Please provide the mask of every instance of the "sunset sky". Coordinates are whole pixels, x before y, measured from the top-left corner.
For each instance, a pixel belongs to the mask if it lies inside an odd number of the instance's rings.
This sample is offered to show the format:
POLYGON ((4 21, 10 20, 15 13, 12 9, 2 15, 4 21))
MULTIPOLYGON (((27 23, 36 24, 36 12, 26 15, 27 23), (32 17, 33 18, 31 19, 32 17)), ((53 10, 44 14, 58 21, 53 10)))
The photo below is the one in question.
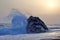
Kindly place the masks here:
POLYGON ((46 24, 60 24, 60 0, 0 0, 0 18, 4 18, 5 16, 9 15, 12 9, 17 9, 21 12, 27 15, 29 12, 29 15, 37 16, 41 18, 46 24))

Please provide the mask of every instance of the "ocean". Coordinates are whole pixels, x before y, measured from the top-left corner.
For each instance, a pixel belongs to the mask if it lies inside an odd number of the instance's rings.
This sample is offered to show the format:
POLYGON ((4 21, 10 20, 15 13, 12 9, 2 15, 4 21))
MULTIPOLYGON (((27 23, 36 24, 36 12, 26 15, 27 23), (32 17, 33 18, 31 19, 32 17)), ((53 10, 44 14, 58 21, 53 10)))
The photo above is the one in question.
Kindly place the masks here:
MULTIPOLYGON (((3 27, 3 25, 0 25, 2 27, 0 29, 0 40, 49 40, 56 39, 60 39, 60 26, 48 26, 49 30, 48 32, 42 33, 29 34, 18 34, 14 35, 8 34, 5 35, 1 34, 2 31, 3 33, 3 30, 1 30, 3 28, 5 31, 6 29, 5 28, 10 28, 11 25, 8 27, 5 26, 9 26, 5 24, 4 26, 6 27, 3 27)), ((12 31, 11 33, 13 33, 12 31)), ((7 32, 8 32, 9 31, 7 31, 7 32)))

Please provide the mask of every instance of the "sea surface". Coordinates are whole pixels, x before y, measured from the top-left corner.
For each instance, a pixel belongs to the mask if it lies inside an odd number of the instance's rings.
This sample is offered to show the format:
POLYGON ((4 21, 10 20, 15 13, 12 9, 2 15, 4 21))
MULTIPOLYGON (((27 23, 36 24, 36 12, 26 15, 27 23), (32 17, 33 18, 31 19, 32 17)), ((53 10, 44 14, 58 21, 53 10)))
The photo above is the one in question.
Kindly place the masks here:
MULTIPOLYGON (((49 30, 48 32, 42 33, 29 34, 23 34, 11 35, 0 35, 0 40, 49 40, 56 39, 60 39, 60 26, 48 26, 49 30)), ((9 27, 6 27, 7 26, 9 25, 5 24, 5 29, 6 28, 10 28, 11 24, 9 27)), ((0 29, 3 28, 4 28, 4 25, 0 25, 2 27, 0 29)), ((0 30, 1 31, 3 30, 0 30)))

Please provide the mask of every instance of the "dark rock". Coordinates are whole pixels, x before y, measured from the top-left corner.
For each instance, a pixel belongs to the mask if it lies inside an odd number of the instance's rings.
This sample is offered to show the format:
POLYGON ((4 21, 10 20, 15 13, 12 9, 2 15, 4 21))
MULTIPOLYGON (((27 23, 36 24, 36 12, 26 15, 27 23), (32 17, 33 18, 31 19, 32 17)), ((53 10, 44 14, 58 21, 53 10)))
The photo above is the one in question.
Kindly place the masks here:
POLYGON ((27 21, 28 21, 27 29, 27 33, 37 33, 46 32, 48 29, 44 22, 40 19, 38 18, 40 17, 36 17, 30 16, 27 21))

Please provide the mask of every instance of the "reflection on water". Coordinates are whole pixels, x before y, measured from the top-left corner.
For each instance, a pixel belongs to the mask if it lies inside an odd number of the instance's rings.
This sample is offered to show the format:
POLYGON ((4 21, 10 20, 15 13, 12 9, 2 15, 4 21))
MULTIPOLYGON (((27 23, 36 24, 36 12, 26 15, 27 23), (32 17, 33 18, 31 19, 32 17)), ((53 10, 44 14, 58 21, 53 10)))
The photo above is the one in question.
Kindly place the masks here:
POLYGON ((60 35, 60 32, 51 32, 53 33, 48 33, 53 36, 53 35, 56 36, 60 35))
POLYGON ((52 32, 46 33, 46 37, 42 40, 58 40, 59 39, 60 40, 60 31, 58 32, 52 32))

